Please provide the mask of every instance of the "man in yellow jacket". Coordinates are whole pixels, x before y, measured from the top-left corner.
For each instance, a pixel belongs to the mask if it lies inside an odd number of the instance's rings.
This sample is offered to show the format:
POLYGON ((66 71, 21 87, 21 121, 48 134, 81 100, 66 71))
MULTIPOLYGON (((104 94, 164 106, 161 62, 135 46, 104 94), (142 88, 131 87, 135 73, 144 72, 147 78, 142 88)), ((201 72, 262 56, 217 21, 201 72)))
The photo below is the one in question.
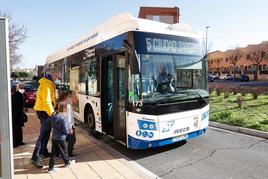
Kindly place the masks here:
POLYGON ((41 124, 40 129, 40 133, 37 141, 35 147, 34 151, 32 155, 32 164, 38 168, 42 168, 43 166, 41 155, 45 158, 50 156, 50 152, 49 154, 47 147, 47 143, 48 143, 51 131, 51 123, 50 121, 52 117, 56 114, 55 107, 56 109, 56 88, 55 84, 61 79, 61 74, 58 72, 52 72, 51 74, 47 74, 39 80, 39 85, 37 93, 37 97, 34 109, 36 112, 41 124))

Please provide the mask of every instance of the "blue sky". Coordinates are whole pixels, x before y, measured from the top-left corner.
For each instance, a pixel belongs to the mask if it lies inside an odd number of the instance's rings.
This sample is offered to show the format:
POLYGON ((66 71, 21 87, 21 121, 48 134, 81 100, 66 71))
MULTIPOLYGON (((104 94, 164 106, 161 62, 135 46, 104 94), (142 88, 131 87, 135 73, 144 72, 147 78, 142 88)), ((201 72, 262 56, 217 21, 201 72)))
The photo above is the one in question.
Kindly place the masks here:
POLYGON ((71 1, 61 0, 48 0, 44 1, 28 0, 24 1, 14 0, 0 0, 0 10, 10 12, 15 23, 26 26, 28 31, 28 37, 20 49, 23 56, 19 67, 35 67, 35 65, 43 65, 47 56, 62 47, 89 31, 112 16, 124 12, 128 12, 137 18, 140 6, 171 7, 176 6, 180 8, 180 22, 186 23, 193 27, 195 30, 199 30, 205 34, 205 26, 210 26, 208 37, 210 51, 219 50, 223 51, 230 48, 238 46, 246 46, 247 44, 258 43, 262 41, 268 40, 268 22, 267 24, 268 13, 267 9, 268 5, 268 0, 226 0, 222 1, 208 0, 120 0, 100 0, 96 1, 82 0, 71 1))

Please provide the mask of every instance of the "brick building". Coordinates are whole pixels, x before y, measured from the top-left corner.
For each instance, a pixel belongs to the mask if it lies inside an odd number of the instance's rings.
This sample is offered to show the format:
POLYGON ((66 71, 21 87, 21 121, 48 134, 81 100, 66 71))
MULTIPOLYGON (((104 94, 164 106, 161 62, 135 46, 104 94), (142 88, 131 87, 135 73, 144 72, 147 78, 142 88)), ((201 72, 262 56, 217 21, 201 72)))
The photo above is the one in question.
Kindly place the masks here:
POLYGON ((219 51, 215 51, 208 54, 208 65, 209 71, 210 73, 219 75, 219 76, 223 74, 229 74, 234 75, 234 71, 237 74, 245 74, 249 76, 250 80, 256 80, 258 75, 258 80, 268 80, 268 41, 265 41, 261 43, 256 45, 248 45, 247 47, 241 48, 237 48, 232 50, 228 50, 224 52, 219 51), (235 69, 234 67, 233 60, 232 56, 241 56, 237 62, 235 66, 237 67, 235 69))
POLYGON ((141 18, 153 20, 166 23, 171 24, 179 23, 179 8, 177 7, 170 8, 166 7, 140 7, 139 16, 139 18, 141 18))

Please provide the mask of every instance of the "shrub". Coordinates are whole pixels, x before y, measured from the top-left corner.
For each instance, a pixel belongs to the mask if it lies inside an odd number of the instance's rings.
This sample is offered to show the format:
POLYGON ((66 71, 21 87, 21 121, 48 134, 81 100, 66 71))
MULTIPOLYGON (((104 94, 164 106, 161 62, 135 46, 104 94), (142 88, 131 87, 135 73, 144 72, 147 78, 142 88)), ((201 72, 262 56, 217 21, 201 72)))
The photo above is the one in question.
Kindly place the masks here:
POLYGON ((252 95, 253 99, 257 99, 258 98, 258 94, 257 93, 253 93, 252 95))
POLYGON ((260 121, 260 124, 264 125, 268 125, 268 119, 267 119, 260 121))
POLYGON ((256 87, 255 88, 251 88, 250 91, 250 92, 252 95, 253 99, 257 99, 260 94, 261 96, 262 92, 262 88, 256 87))
POLYGON ((254 122, 256 123, 250 124, 247 126, 248 128, 260 130, 262 127, 262 125, 258 122, 254 122))
POLYGON ((232 117, 232 115, 231 117, 232 113, 228 111, 221 111, 223 112, 219 112, 215 114, 213 114, 211 115, 211 119, 212 121, 226 123, 226 121, 232 117))
POLYGON ((236 100, 236 104, 237 103, 239 108, 243 107, 242 106, 243 98, 242 96, 237 96, 236 100))
POLYGON ((212 93, 214 90, 214 88, 209 88, 209 94, 213 94, 212 93))
POLYGON ((236 95, 239 91, 239 87, 235 86, 232 88, 233 95, 236 95))
POLYGON ((229 91, 227 89, 224 93, 224 97, 225 99, 229 97, 229 91))
POLYGON ((217 88, 216 91, 217 96, 220 96, 221 92, 219 88, 217 88))
POLYGON ((230 118, 227 120, 228 124, 236 126, 241 126, 242 127, 246 125, 246 123, 244 119, 240 118, 230 118))

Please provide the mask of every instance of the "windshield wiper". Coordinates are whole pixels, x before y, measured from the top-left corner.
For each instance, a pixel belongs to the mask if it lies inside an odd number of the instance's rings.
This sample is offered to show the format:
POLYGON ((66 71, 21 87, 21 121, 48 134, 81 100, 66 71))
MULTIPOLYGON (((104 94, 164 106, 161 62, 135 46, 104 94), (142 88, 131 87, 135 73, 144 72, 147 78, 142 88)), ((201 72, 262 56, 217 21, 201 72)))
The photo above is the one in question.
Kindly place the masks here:
POLYGON ((177 95, 184 94, 188 95, 192 94, 197 96, 200 98, 197 98, 202 100, 207 104, 208 104, 208 100, 203 97, 203 96, 196 92, 192 91, 182 91, 178 92, 174 91, 174 92, 171 93, 171 92, 168 93, 172 94, 161 99, 152 105, 150 109, 153 110, 155 107, 164 102, 169 102, 170 100, 170 99, 178 97, 177 95))
POLYGON ((198 96, 200 98, 198 99, 202 99, 207 105, 209 103, 207 99, 206 99, 201 95, 197 92, 191 91, 180 91, 182 92, 178 92, 178 94, 193 94, 198 96))
POLYGON ((168 101, 174 97, 174 95, 171 95, 164 98, 158 100, 160 101, 158 101, 152 105, 150 109, 152 110, 161 103, 163 102, 167 102, 168 101))

